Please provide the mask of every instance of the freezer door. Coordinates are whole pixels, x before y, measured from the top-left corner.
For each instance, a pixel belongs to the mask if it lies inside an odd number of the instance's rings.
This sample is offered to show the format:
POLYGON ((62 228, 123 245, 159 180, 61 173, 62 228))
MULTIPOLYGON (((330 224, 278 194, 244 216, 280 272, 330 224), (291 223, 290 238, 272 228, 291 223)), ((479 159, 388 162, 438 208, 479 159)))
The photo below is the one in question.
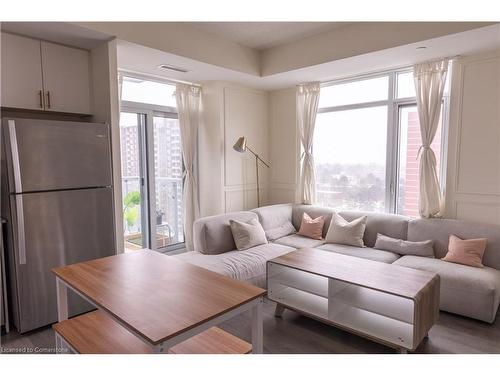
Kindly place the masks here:
POLYGON ((2 127, 6 148, 7 165, 9 170, 9 191, 15 193, 91 187, 111 186, 111 159, 109 133, 109 128, 106 124, 25 119, 3 119, 2 127))
MULTIPOLYGON (((103 188, 10 195, 14 222, 13 232, 15 241, 12 249, 16 264, 17 291, 19 312, 19 330, 23 332, 52 323, 57 321, 56 288, 55 276, 50 271, 55 267, 107 256, 115 254, 112 193, 111 188, 103 188)), ((90 306, 79 297, 70 292, 69 301, 71 316, 88 310, 90 306)))

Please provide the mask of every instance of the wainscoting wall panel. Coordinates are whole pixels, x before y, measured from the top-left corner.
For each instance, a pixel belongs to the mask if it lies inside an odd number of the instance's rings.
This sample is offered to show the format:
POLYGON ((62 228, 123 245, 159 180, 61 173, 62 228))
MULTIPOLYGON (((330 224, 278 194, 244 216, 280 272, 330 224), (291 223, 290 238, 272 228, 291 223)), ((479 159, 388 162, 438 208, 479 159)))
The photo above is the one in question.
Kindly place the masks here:
POLYGON ((488 223, 500 224, 500 51, 493 52, 464 57, 457 60, 453 67, 452 90, 449 133, 447 184, 446 191, 447 216, 455 218, 488 223))
MULTIPOLYGON (((252 209, 257 207, 257 192, 255 162, 255 158, 250 152, 238 153, 232 148, 239 136, 246 136, 248 145, 266 161, 272 164, 269 151, 270 147, 268 103, 268 95, 266 91, 257 90, 225 82, 208 82, 203 85, 203 113, 199 140, 200 210, 201 216, 214 215, 219 213, 252 209)), ((268 204, 269 184, 269 169, 259 162, 260 197, 261 205, 268 204)))

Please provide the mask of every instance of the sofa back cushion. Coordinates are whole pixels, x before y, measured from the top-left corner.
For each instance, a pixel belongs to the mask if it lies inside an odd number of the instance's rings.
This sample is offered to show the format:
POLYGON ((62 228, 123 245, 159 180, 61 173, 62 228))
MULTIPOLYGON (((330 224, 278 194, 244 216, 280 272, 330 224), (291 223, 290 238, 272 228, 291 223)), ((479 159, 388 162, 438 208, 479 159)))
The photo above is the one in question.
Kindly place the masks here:
POLYGON ((250 211, 257 214, 260 222, 265 231, 272 230, 281 227, 286 224, 291 222, 292 218, 292 204, 279 204, 273 205, 260 207, 250 211))
POLYGON ((251 211, 256 213, 269 241, 273 241, 285 236, 295 233, 295 228, 292 224, 292 204, 278 204, 274 205, 260 207, 252 210, 251 211))
POLYGON ((322 232, 322 237, 325 238, 329 227, 332 215, 334 211, 332 208, 310 205, 303 205, 294 205, 292 209, 292 223, 298 232, 301 225, 303 214, 305 212, 313 219, 323 216, 325 220, 322 232))
POLYGON ((455 235, 462 239, 483 238, 487 238, 487 243, 483 258, 483 265, 491 267, 500 270, 500 226, 496 225, 477 223, 459 220, 449 219, 416 219, 410 221, 408 228, 408 240, 413 241, 421 241, 430 239, 434 240, 434 250, 437 258, 442 258, 447 254, 449 239, 449 235, 455 235))
POLYGON ((236 249, 236 247, 230 227, 229 220, 233 220, 245 222, 250 222, 253 218, 258 220, 257 213, 246 211, 242 211, 206 217, 196 220, 193 225, 193 240, 194 250, 201 253, 213 255, 228 252, 236 249))
POLYGON ((366 226, 363 239, 365 246, 374 247, 375 245, 378 233, 394 238, 405 240, 407 239, 407 234, 409 218, 401 215, 369 212, 351 211, 343 211, 338 214, 348 221, 352 221, 363 216, 367 216, 366 226))

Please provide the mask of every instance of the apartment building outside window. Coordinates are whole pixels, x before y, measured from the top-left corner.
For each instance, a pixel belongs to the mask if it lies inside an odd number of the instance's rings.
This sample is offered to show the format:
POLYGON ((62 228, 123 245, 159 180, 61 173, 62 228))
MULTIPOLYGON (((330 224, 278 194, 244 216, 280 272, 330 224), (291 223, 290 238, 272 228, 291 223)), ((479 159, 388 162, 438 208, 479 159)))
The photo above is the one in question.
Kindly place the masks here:
POLYGON ((175 85, 136 77, 123 76, 120 124, 122 175, 122 186, 125 246, 127 251, 147 247, 161 251, 169 251, 183 246, 184 238, 182 194, 183 184, 183 166, 179 124, 174 94, 175 85))
MULTIPOLYGON (((317 203, 341 210, 355 210, 398 213, 413 217, 418 216, 419 178, 418 171, 418 153, 421 143, 413 75, 410 69, 382 73, 366 77, 329 83, 322 86, 315 129, 314 150, 317 197, 317 203)), ((435 138, 431 146, 436 154, 438 173, 442 172, 445 159, 443 155, 446 150, 445 135, 448 108, 449 72, 443 102, 440 124, 435 138)), ((441 184, 445 178, 441 177, 441 184)))

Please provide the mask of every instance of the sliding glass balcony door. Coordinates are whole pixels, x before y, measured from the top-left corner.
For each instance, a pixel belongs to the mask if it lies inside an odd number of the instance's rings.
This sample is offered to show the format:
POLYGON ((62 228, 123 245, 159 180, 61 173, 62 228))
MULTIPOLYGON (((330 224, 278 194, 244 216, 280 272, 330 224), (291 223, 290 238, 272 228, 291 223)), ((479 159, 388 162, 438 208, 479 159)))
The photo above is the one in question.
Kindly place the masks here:
POLYGON ((155 198, 154 202, 155 211, 156 245, 158 249, 184 242, 182 193, 183 187, 183 169, 179 123, 178 119, 171 114, 161 113, 153 113, 154 159, 154 182, 155 198))
POLYGON ((146 184, 147 178, 147 171, 145 149, 145 127, 146 119, 144 114, 129 112, 122 112, 120 115, 120 134, 122 183, 123 215, 123 222, 125 249, 127 251, 140 249, 146 247, 149 242, 148 217, 147 197, 148 191, 146 184))
POLYGON ((124 107, 120 116, 122 177, 122 185, 125 249, 129 251, 141 248, 149 248, 163 252, 176 249, 183 246, 184 240, 182 194, 183 186, 183 169, 179 123, 176 113, 157 111, 146 109, 124 107))

